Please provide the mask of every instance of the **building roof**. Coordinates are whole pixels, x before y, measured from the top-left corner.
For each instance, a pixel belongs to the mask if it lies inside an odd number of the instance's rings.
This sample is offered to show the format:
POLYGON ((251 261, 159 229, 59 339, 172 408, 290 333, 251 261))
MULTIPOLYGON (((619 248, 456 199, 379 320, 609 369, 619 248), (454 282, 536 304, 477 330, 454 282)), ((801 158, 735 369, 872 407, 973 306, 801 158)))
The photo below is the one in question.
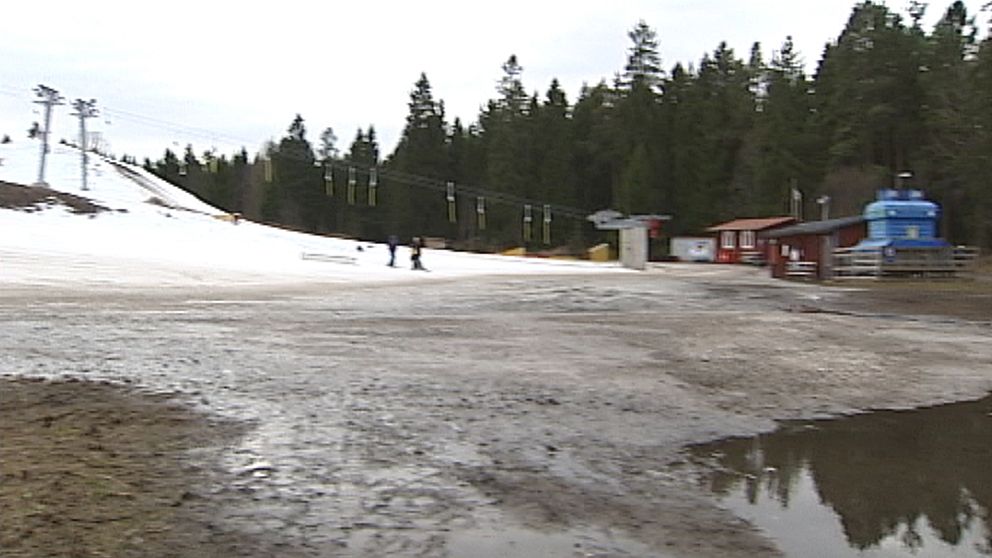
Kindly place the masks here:
POLYGON ((760 231, 779 226, 795 222, 795 218, 791 217, 771 217, 767 218, 758 218, 738 219, 716 225, 705 230, 711 232, 752 230, 750 231, 760 231))
POLYGON ((760 235, 765 238, 778 238, 787 236, 810 235, 818 235, 827 233, 831 233, 839 229, 864 222, 865 218, 861 215, 851 216, 826 220, 806 222, 780 228, 765 232, 760 235))
POLYGON ((942 248, 951 246, 948 242, 942 239, 864 239, 858 244, 849 249, 855 251, 870 250, 887 247, 904 248, 942 248))

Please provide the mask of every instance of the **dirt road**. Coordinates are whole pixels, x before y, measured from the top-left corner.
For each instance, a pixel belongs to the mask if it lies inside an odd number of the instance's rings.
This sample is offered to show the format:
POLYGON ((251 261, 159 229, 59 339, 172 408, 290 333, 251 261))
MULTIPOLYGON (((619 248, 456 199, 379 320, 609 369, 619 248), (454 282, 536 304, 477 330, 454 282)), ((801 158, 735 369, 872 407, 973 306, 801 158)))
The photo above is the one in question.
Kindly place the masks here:
POLYGON ((56 534, 79 556, 776 556, 775 546, 743 521, 721 509, 700 486, 700 467, 686 460, 685 444, 773 429, 776 419, 834 415, 872 408, 906 407, 978 397, 992 389, 992 303, 986 294, 970 293, 965 313, 932 301, 777 282, 747 268, 671 265, 640 274, 573 277, 490 278, 374 287, 300 286, 274 290, 148 291, 9 290, 0 295, 0 375, 38 378, 81 378, 110 384, 4 381, 0 393, 0 505, 19 512, 3 516, 2 556, 45 556, 56 534), (58 441, 45 434, 61 426, 58 441), (59 492, 77 497, 43 499, 59 492))

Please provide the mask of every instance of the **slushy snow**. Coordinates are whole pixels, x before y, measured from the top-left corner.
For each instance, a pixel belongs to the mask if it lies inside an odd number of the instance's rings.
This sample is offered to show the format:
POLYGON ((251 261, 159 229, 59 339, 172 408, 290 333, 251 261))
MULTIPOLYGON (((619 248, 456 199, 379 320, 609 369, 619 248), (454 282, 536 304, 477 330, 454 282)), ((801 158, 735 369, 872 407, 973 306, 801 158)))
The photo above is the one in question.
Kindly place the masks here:
MULTIPOLYGON (((428 280, 488 274, 566 274, 622 271, 618 265, 463 253, 446 250, 424 250, 424 263, 430 272, 410 270, 409 249, 402 245, 397 251, 397 268, 388 268, 388 249, 382 244, 304 234, 242 220, 237 224, 217 218, 225 213, 140 168, 89 154, 87 192, 82 190, 80 150, 66 145, 52 145, 47 160, 45 180, 52 189, 87 198, 110 209, 93 215, 74 214, 64 205, 43 206, 39 212, 0 208, 0 285, 105 286, 235 286, 317 282, 363 282, 428 280)), ((21 140, 0 146, 0 181, 30 186, 37 180, 40 146, 37 141, 21 140)))

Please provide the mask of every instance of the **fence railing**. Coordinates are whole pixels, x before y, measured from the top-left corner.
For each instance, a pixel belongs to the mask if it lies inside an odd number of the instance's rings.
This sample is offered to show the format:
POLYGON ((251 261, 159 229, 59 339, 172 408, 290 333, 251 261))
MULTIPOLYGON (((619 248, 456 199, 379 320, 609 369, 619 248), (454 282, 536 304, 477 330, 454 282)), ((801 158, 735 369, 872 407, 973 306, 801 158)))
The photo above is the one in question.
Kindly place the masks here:
POLYGON ((841 248, 833 250, 834 260, 834 274, 836 278, 853 277, 878 277, 880 273, 882 254, 882 249, 874 249, 866 250, 862 249, 856 250, 852 248, 841 248))
POLYGON ((953 260, 955 268, 960 272, 969 272, 974 270, 980 253, 980 249, 976 247, 966 246, 955 246, 953 249, 953 260))
POLYGON ((817 276, 817 262, 811 261, 789 261, 786 265, 786 276, 790 278, 809 279, 815 279, 817 276))
POLYGON ((834 250, 834 275, 838 278, 865 277, 947 277, 959 275, 972 269, 979 253, 977 248, 960 246, 952 248, 880 248, 843 248, 834 250))

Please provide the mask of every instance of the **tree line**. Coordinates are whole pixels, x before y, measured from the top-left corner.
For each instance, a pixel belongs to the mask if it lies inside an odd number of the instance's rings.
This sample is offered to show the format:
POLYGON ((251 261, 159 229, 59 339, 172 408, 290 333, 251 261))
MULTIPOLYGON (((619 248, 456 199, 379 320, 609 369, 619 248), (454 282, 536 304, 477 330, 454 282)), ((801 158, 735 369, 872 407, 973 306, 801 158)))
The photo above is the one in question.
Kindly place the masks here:
POLYGON ((302 117, 298 114, 283 137, 252 157, 244 150, 230 157, 208 152, 198 156, 191 145, 180 155, 167 150, 163 158, 145 167, 227 211, 301 230, 382 240, 389 235, 444 237, 465 248, 494 249, 510 246, 581 248, 606 237, 581 216, 607 207, 626 213, 671 214, 665 235, 697 234, 713 223, 732 218, 788 214, 791 190, 802 191, 807 218, 817 216, 816 199, 829 195, 832 217, 857 214, 878 188, 904 185, 920 188, 943 207, 942 231, 951 242, 992 246, 992 39, 979 40, 976 19, 959 0, 951 4, 931 31, 921 27, 927 5, 912 1, 906 16, 872 1, 856 4, 840 36, 825 46, 814 74, 809 76, 790 36, 766 61, 757 42, 744 57, 722 42, 696 64, 663 65, 656 32, 642 20, 630 30, 626 66, 610 80, 584 86, 572 103, 555 78, 542 95, 526 92, 521 61, 512 55, 504 62, 494 97, 486 102, 475 122, 449 121, 425 74, 413 84, 403 133, 392 154, 381 155, 374 127, 358 130, 347 151, 338 151, 335 131, 327 127, 312 145, 302 117))

